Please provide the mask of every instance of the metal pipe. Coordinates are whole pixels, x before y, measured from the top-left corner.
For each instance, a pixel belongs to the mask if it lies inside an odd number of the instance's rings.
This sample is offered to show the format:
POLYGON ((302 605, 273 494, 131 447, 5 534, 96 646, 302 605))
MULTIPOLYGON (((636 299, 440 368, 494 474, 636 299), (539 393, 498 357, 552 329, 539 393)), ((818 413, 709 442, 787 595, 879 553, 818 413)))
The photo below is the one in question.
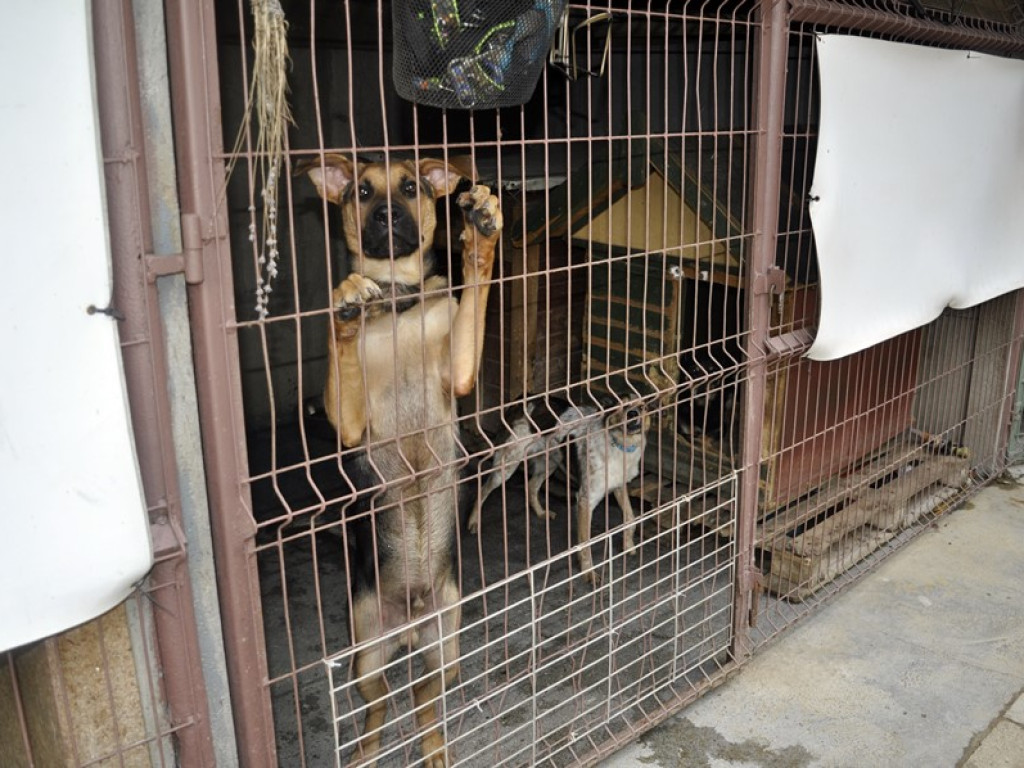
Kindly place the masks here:
POLYGON ((151 305, 158 302, 163 331, 166 386, 180 500, 180 528, 188 544, 187 570, 193 586, 192 605, 197 624, 201 671, 205 682, 215 760, 218 768, 230 768, 238 764, 224 646, 224 639, 217 590, 205 471, 203 462, 186 284, 201 282, 201 235, 199 217, 181 217, 178 196, 168 78, 166 27, 163 0, 135 0, 133 7, 140 85, 141 120, 147 141, 144 146, 147 175, 152 254, 145 256, 147 276, 155 286, 156 299, 151 294, 151 305), (178 268, 177 273, 152 277, 153 266, 170 261, 178 268))
MULTIPOLYGON (((174 455, 169 428, 169 404, 165 386, 166 368, 155 289, 145 281, 145 267, 139 256, 152 240, 148 213, 146 168, 142 158, 143 138, 135 40, 130 5, 123 1, 114 3, 94 2, 92 12, 99 112, 102 140, 114 279, 113 305, 124 315, 119 330, 135 443, 147 505, 162 510, 149 521, 154 530, 180 522, 174 455)), ((177 730, 178 758, 184 765, 211 766, 215 764, 203 676, 198 665, 200 654, 194 613, 190 609, 192 597, 184 547, 176 547, 157 560, 151 575, 152 582, 170 585, 172 610, 155 610, 152 616, 158 637, 162 676, 153 675, 153 684, 161 683, 173 726, 188 723, 177 730)), ((154 535, 155 549, 164 537, 154 535)), ((161 711, 149 714, 158 721, 161 711)))
POLYGON ((828 0, 790 0, 790 21, 840 28, 862 32, 877 33, 914 42, 936 43, 1007 55, 1024 55, 1024 38, 1003 31, 957 26, 930 19, 915 18, 888 11, 851 6, 828 0))
POLYGON ((199 216, 202 243, 203 281, 190 287, 189 302, 193 328, 198 389, 219 592, 226 644, 228 673, 240 762, 249 767, 276 765, 275 733, 268 686, 268 673, 254 541, 256 530, 248 488, 240 480, 248 475, 238 356, 238 343, 225 210, 220 206, 226 175, 223 154, 213 2, 169 0, 166 9, 173 114, 175 121, 181 211, 199 216))
POLYGON ((758 128, 753 193, 753 240, 745 276, 746 357, 749 367, 745 389, 741 441, 742 448, 737 535, 737 589, 733 649, 735 658, 742 659, 752 652, 749 629, 760 574, 754 563, 754 536, 759 507, 760 456, 767 373, 767 354, 773 292, 769 289, 775 264, 782 155, 782 135, 788 49, 788 25, 785 0, 774 0, 764 13, 758 52, 757 124, 758 128))

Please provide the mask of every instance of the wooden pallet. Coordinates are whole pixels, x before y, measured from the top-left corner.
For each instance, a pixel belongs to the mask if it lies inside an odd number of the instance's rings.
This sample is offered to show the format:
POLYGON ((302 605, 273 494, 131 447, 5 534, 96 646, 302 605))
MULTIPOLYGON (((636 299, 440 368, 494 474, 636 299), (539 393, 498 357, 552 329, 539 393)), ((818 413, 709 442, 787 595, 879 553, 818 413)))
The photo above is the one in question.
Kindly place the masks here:
POLYGON ((971 482, 969 459, 956 456, 930 454, 924 446, 901 443, 891 447, 856 471, 796 504, 779 511, 758 526, 757 537, 764 561, 770 562, 767 579, 770 592, 793 601, 802 601, 912 525, 924 515, 939 509, 971 482))

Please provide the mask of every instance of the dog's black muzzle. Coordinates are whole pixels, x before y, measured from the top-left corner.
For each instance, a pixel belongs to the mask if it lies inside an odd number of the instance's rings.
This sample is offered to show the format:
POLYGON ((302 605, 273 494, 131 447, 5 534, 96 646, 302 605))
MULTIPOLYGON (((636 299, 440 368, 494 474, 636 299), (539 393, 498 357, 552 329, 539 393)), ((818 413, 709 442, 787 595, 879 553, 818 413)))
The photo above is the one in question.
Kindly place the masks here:
POLYGON ((365 219, 362 235, 362 244, 364 255, 377 258, 398 257, 407 255, 416 251, 419 246, 419 229, 416 220, 405 206, 398 204, 389 205, 385 202, 372 209, 365 219))
POLYGON ((639 409, 631 408, 626 412, 625 419, 625 426, 627 434, 635 434, 641 431, 643 427, 643 413, 639 409))

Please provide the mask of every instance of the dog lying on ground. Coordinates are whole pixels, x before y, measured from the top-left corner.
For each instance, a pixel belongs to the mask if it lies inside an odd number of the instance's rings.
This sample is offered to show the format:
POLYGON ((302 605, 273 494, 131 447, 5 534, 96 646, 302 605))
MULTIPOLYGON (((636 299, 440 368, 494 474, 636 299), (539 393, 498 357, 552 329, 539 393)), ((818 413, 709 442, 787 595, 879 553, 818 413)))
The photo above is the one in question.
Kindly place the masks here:
POLYGON ((489 476, 482 488, 468 520, 468 529, 472 533, 478 529, 483 504, 491 493, 509 479, 522 463, 526 465, 529 506, 539 518, 549 518, 555 516, 541 504, 540 489, 561 463, 561 446, 568 442, 572 447, 577 463, 578 487, 575 500, 577 540, 580 545, 579 558, 581 570, 593 585, 597 582, 589 543, 593 510, 612 492, 622 511, 624 524, 623 549, 630 554, 635 551, 635 517, 627 488, 628 483, 638 476, 650 419, 644 408, 634 405, 613 407, 604 413, 592 405, 577 406, 556 398, 548 398, 546 403, 533 404, 526 415, 513 421, 511 437, 494 455, 489 476))
POLYGON ((340 207, 352 272, 333 290, 333 312, 324 407, 345 448, 363 446, 362 463, 381 488, 373 497, 371 514, 348 527, 352 589, 351 621, 355 646, 354 671, 357 689, 369 707, 354 761, 375 762, 386 712, 385 666, 402 645, 419 650, 425 665, 424 675, 412 689, 425 766, 441 768, 450 762, 436 713, 437 701, 458 672, 460 614, 456 546, 458 462, 461 456, 453 410, 455 399, 473 390, 481 355, 489 282, 503 221, 498 202, 487 187, 477 185, 456 200, 464 218, 461 298, 451 297, 446 278, 436 273, 432 248, 436 223, 436 199, 453 192, 463 173, 438 159, 359 164, 344 156, 330 154, 299 164, 295 173, 306 173, 324 199, 340 207))

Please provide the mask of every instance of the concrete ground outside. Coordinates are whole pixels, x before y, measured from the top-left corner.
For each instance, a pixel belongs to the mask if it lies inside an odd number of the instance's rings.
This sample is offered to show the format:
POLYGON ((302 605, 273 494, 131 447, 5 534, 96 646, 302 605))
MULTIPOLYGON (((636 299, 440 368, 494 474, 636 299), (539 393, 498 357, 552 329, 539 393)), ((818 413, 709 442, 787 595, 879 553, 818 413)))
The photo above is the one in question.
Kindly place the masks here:
POLYGON ((1024 470, 1019 466, 982 491, 960 509, 944 517, 852 587, 757 654, 736 676, 601 764, 603 768, 945 768, 1024 768, 1024 470))

